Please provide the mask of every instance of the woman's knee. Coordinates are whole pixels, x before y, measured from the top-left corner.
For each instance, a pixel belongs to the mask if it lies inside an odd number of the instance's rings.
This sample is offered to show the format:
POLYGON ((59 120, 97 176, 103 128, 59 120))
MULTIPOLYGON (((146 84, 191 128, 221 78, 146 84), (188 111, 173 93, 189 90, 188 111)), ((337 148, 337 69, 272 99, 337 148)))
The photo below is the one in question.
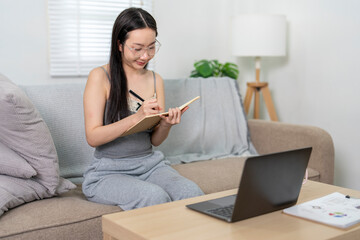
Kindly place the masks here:
POLYGON ((169 202, 171 201, 171 199, 167 192, 160 187, 156 185, 150 184, 152 185, 148 185, 144 191, 140 193, 140 198, 144 205, 148 206, 153 205, 169 202))
POLYGON ((184 198, 188 198, 193 197, 204 195, 204 193, 197 184, 190 180, 188 180, 186 184, 185 192, 183 194, 185 195, 184 198))
POLYGON ((174 183, 171 189, 169 189, 169 196, 170 194, 172 200, 179 200, 204 195, 203 191, 200 188, 197 184, 192 181, 188 179, 185 178, 181 180, 183 181, 179 181, 175 183, 174 183))
POLYGON ((119 204, 118 206, 120 207, 124 210, 128 210, 150 206, 168 202, 172 201, 171 200, 170 196, 161 188, 158 186, 150 184, 146 185, 140 192, 139 190, 130 192, 129 194, 132 195, 127 203, 119 204))

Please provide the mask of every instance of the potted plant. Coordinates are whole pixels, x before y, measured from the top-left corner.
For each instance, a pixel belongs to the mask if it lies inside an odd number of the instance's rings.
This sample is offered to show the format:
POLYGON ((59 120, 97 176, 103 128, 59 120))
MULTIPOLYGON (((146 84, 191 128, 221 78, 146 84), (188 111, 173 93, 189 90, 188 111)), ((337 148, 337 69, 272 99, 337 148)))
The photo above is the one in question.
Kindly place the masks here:
POLYGON ((211 77, 221 77, 226 76, 232 78, 236 80, 238 76, 239 72, 238 67, 237 65, 233 63, 227 62, 225 64, 221 64, 218 60, 207 60, 203 59, 194 63, 195 68, 191 73, 190 77, 202 77, 206 78, 211 77))

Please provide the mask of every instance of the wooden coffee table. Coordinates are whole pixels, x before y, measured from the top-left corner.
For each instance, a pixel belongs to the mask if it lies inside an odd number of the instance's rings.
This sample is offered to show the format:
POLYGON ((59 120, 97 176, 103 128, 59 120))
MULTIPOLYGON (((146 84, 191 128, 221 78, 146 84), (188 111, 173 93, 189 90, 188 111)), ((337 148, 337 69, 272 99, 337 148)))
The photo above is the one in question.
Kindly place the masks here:
MULTIPOLYGON (((194 211, 187 209, 185 205, 211 199, 229 195, 236 193, 237 189, 226 191, 189 199, 178 201, 122 212, 105 215, 102 218, 102 227, 104 236, 104 240, 133 240, 137 239, 176 240, 207 239, 219 240, 234 239, 238 240, 245 239, 277 239, 291 240, 302 239, 360 239, 360 223, 354 226, 345 230, 287 215, 279 211, 233 223, 228 223, 194 211)), ((314 199, 331 193, 336 191, 348 195, 360 198, 360 191, 353 190, 311 181, 309 181, 303 185, 300 195, 298 203, 314 199)))

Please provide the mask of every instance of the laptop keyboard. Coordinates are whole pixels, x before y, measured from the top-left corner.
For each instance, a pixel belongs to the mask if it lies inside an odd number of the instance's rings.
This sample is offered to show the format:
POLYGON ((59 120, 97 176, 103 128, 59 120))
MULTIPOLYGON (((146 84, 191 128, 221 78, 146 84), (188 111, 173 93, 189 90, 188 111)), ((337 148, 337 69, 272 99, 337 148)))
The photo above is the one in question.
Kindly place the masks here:
POLYGON ((218 208, 206 210, 209 214, 210 213, 221 216, 228 218, 230 218, 232 215, 234 207, 233 203, 232 205, 220 207, 218 208))

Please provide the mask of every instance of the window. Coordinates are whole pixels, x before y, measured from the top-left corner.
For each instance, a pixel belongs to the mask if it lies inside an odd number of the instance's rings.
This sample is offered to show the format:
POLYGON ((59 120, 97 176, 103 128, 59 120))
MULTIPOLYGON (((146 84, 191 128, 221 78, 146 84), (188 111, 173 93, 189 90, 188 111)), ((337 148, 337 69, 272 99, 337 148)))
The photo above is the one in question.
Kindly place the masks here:
POLYGON ((111 35, 113 23, 120 12, 129 7, 140 7, 151 13, 152 11, 152 0, 99 0, 95 1, 91 0, 48 0, 49 27, 50 45, 50 75, 55 77, 60 76, 86 76, 95 67, 108 63, 111 40, 111 35))

